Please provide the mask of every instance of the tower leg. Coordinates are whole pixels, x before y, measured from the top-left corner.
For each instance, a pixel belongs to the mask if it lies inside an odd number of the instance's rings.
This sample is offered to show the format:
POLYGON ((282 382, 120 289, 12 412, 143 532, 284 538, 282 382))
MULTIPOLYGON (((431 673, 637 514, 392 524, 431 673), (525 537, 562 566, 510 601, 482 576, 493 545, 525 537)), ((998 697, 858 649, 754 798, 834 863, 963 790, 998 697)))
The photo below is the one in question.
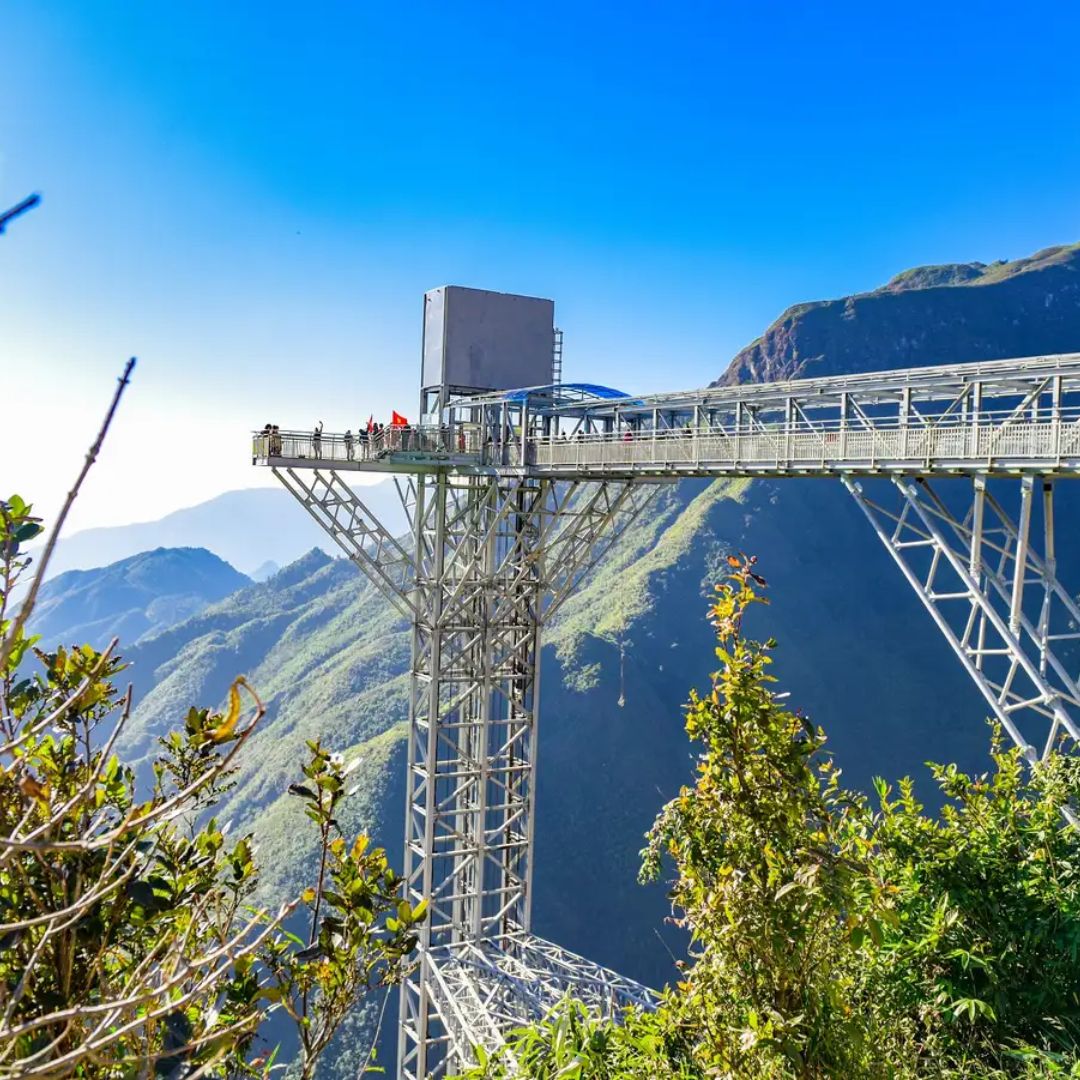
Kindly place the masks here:
POLYGON ((547 485, 542 481, 440 474, 419 480, 413 519, 417 549, 410 700, 405 875, 410 903, 428 899, 428 917, 421 929, 420 966, 402 987, 399 1074, 409 1079, 445 1074, 448 1034, 432 996, 431 952, 445 945, 506 941, 529 930, 528 884, 532 836, 532 782, 536 720, 542 566, 534 556, 547 485))
POLYGON ((879 498, 871 498, 860 483, 845 478, 846 485, 984 697, 995 719, 1031 761, 1047 756, 1063 737, 1079 740, 1080 694, 1075 671, 1080 625, 1080 607, 1057 579, 1054 543, 1053 486, 1050 479, 1028 476, 1015 480, 994 481, 995 493, 984 477, 942 483, 953 488, 947 500, 928 481, 896 477, 879 498), (1010 495, 1019 502, 1015 521, 1003 504, 1010 495), (1035 524, 1041 515, 1041 545, 1035 524))

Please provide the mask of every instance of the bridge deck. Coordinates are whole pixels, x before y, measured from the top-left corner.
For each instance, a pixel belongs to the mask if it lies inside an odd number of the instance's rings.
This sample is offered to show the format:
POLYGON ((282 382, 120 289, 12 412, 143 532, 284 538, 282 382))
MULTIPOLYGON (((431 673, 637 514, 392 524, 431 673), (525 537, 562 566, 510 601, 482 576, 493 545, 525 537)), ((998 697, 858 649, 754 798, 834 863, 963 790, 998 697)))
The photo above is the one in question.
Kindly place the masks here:
POLYGON ((440 424, 386 429, 376 437, 293 431, 254 435, 252 460, 260 465, 399 473, 446 469, 468 473, 504 472, 579 478, 711 476, 1010 475, 1029 473, 1065 477, 1080 476, 1080 354, 700 390, 635 398, 560 400, 557 388, 534 388, 452 402, 440 424))

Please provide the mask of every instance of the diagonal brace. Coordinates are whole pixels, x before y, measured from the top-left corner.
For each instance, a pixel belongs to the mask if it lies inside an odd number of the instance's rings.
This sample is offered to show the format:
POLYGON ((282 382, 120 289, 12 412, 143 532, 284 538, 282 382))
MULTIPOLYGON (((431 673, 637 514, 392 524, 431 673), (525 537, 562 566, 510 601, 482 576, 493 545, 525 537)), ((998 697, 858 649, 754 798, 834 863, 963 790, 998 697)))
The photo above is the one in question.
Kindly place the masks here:
POLYGON ((291 468, 279 469, 275 467, 272 471, 309 514, 334 540, 347 556, 391 602, 402 616, 412 619, 416 613, 413 592, 415 576, 415 559, 388 531, 334 470, 312 470, 310 481, 291 468))

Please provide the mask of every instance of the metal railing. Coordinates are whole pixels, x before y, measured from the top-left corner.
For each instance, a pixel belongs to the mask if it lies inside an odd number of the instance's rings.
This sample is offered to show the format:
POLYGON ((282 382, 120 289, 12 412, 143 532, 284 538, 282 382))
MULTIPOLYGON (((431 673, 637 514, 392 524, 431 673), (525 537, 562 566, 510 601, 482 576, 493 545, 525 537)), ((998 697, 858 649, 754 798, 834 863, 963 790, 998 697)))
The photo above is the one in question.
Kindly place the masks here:
POLYGON ((570 473, 638 471, 763 472, 843 472, 885 469, 920 471, 961 468, 1022 468, 1028 463, 1075 471, 1080 465, 1080 419, 1059 419, 992 424, 956 422, 939 426, 891 426, 854 428, 837 425, 783 425, 746 432, 724 432, 708 428, 687 428, 671 431, 627 432, 530 440, 528 464, 539 469, 570 473))
POLYGON ((920 418, 920 424, 900 424, 895 417, 863 418, 861 426, 835 421, 762 425, 744 432, 707 427, 528 437, 523 445, 518 435, 503 443, 484 438, 479 428, 421 426, 388 428, 369 436, 291 431, 254 433, 252 453, 255 463, 272 464, 277 460, 301 463, 407 468, 418 464, 492 468, 528 468, 560 474, 646 473, 655 472, 737 473, 910 471, 1039 467, 1068 472, 1080 472, 1080 413, 1062 410, 1060 415, 1034 420, 1016 420, 1013 414, 985 414, 967 423, 958 417, 920 418))
POLYGON ((295 461, 324 461, 329 463, 374 462, 383 460, 391 454, 409 454, 451 456, 456 455, 477 455, 480 450, 480 436, 478 430, 452 429, 447 426, 384 427, 380 432, 349 434, 290 430, 252 433, 252 457, 260 463, 277 458, 295 461))

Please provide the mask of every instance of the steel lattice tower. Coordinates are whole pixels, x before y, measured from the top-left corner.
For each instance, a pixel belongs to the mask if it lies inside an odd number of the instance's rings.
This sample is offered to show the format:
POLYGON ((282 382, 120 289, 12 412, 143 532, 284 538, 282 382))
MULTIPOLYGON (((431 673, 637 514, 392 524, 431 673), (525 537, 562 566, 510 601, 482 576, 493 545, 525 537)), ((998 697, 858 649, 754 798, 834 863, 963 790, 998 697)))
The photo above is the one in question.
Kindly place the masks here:
POLYGON ((274 468, 283 483, 410 620, 412 631, 404 871, 409 902, 429 901, 428 917, 420 926, 419 969, 403 983, 400 1000, 399 1077, 443 1076, 451 1062, 463 1065, 475 1044, 499 1048, 504 1031, 538 1017, 570 991, 610 1016, 627 1006, 650 1008, 655 995, 647 988, 530 934, 532 856, 535 803, 533 798, 541 626, 637 515, 655 487, 628 480, 590 484, 494 475, 459 475, 443 470, 398 482, 411 527, 415 554, 411 555, 377 523, 336 471, 274 468))
POLYGON ((553 382, 529 388, 468 393, 444 375, 421 395, 430 423, 387 430, 373 438, 263 430, 254 438, 253 461, 267 466, 411 624, 411 647, 405 869, 409 900, 430 903, 421 933, 418 968, 401 989, 398 1071, 401 1078, 438 1077, 470 1061, 474 1046, 497 1050, 507 1030, 546 1013, 568 990, 605 1016, 655 1004, 652 991, 530 934, 541 627, 644 507, 657 484, 688 476, 840 477, 1011 738, 1033 760, 1078 739, 1080 607, 1057 576, 1053 497, 1057 481, 1080 477, 1080 354, 706 390, 631 398, 590 386, 553 382), (344 479, 357 469, 394 476, 412 539, 391 536, 344 479))

